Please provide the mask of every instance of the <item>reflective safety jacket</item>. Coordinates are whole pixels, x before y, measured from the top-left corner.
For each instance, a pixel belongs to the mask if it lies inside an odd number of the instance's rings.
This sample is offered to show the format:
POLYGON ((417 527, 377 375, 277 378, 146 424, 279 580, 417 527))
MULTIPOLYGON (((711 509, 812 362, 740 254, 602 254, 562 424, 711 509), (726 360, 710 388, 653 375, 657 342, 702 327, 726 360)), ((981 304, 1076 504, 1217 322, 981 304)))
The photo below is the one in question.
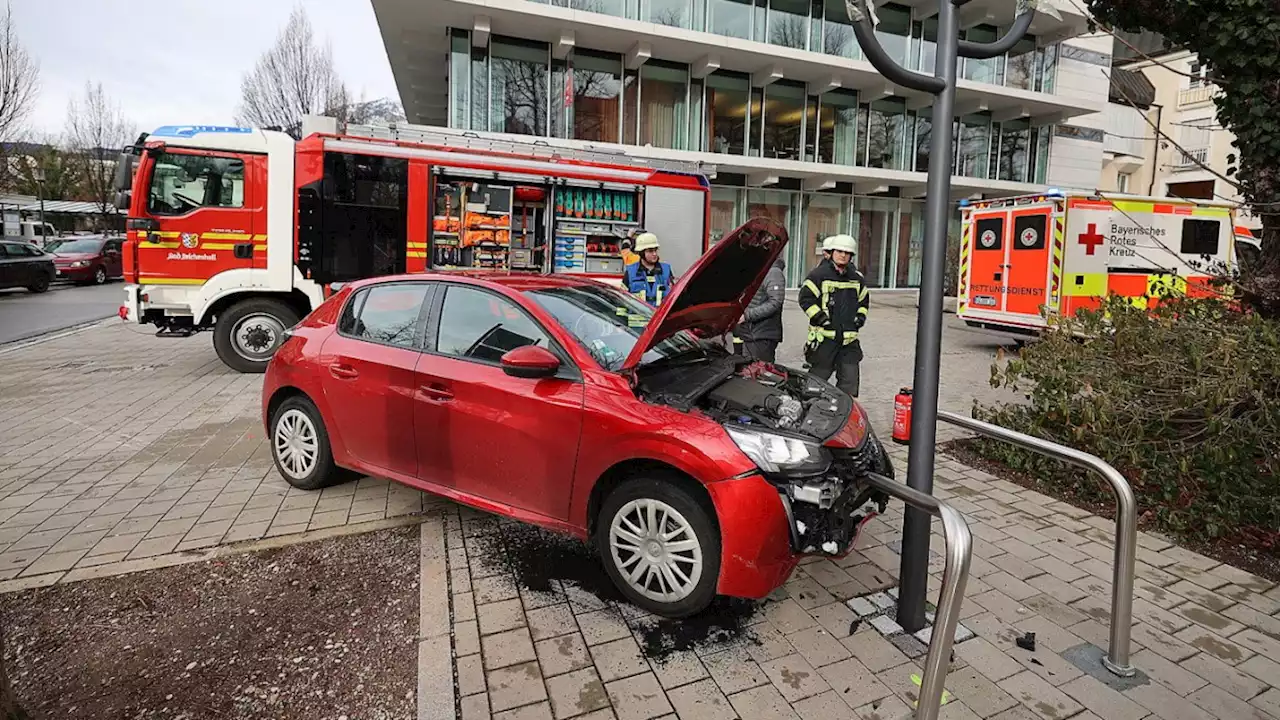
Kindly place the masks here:
POLYGON ((623 280, 626 290, 637 298, 657 307, 669 293, 675 279, 670 266, 665 263, 658 263, 653 269, 646 269, 642 263, 637 261, 625 267, 623 280))
POLYGON ((863 275, 850 264, 841 273, 830 259, 824 261, 811 271, 799 290, 799 304, 809 318, 809 343, 839 339, 844 346, 857 341, 859 331, 866 322, 869 309, 869 292, 863 275))

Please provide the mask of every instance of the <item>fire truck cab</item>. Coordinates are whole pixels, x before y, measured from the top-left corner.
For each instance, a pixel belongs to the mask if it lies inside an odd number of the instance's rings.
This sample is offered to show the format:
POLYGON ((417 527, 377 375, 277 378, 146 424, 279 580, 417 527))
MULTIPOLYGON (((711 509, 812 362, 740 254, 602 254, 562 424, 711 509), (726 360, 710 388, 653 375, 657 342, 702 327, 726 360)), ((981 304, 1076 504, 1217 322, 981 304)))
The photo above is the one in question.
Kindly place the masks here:
POLYGON ((156 325, 160 336, 185 336, 212 329, 215 349, 225 364, 241 372, 262 372, 288 330, 326 297, 333 285, 367 277, 435 269, 483 269, 508 272, 569 273, 618 282, 629 259, 628 239, 642 228, 660 235, 663 258, 678 275, 706 250, 709 183, 696 165, 658 168, 624 156, 492 139, 435 128, 349 126, 339 135, 336 120, 311 117, 323 128, 297 141, 280 131, 218 126, 165 126, 145 135, 123 153, 117 171, 118 206, 128 210, 128 237, 124 248, 125 300, 119 315, 128 321, 156 325))
POLYGON ((1170 293, 1203 296, 1215 292, 1209 284, 1216 269, 1230 267, 1253 239, 1238 237, 1231 204, 1217 202, 1077 192, 1050 191, 1045 194, 963 203, 958 286, 957 315, 970 326, 1020 335, 1035 335, 1047 328, 1056 315, 1070 316, 1082 309, 1097 309, 1107 295, 1119 295, 1142 307, 1151 307, 1170 293))

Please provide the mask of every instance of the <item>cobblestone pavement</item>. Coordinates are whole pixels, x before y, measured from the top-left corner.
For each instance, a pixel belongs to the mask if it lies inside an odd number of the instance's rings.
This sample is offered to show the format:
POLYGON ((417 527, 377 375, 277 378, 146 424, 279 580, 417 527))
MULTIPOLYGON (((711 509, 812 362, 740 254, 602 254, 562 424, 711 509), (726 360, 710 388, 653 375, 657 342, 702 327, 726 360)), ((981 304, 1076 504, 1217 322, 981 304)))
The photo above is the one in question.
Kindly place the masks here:
MULTIPOLYGON (((313 494, 291 490, 273 469, 258 416, 260 377, 233 374, 216 359, 208 337, 164 341, 135 326, 101 327, 0 355, 0 590, 176 561, 185 551, 421 513, 443 518, 442 557, 423 584, 448 589, 450 612, 423 651, 424 667, 443 661, 457 674, 452 693, 463 717, 540 718, 775 718, 896 720, 912 702, 917 663, 864 625, 850 637, 851 612, 841 601, 894 584, 900 509, 871 524, 858 553, 842 561, 806 563, 781 592, 751 617, 751 630, 736 641, 701 645, 658 662, 639 655, 638 635, 650 617, 554 582, 549 593, 533 593, 477 551, 477 542, 501 523, 400 486, 369 478, 313 494)), ((1117 720, 1280 719, 1280 590, 1260 579, 1144 535, 1139 557, 1133 660, 1153 681, 1119 694, 1074 668, 1057 654, 1086 642, 1105 647, 1111 552, 1109 522, 946 460, 938 466, 938 493, 967 515, 976 538, 964 620, 979 636, 958 646, 943 718, 1117 720), (1033 656, 1013 648, 1014 633, 1036 632, 1042 649, 1033 656)), ((877 295, 865 337, 863 401, 881 435, 888 431, 893 393, 911 380, 915 306, 911 296, 877 295)), ((959 412, 999 396, 986 383, 999 340, 964 328, 949 316, 944 337, 942 406, 959 412)), ((804 316, 790 303, 782 361, 799 359, 804 316)))

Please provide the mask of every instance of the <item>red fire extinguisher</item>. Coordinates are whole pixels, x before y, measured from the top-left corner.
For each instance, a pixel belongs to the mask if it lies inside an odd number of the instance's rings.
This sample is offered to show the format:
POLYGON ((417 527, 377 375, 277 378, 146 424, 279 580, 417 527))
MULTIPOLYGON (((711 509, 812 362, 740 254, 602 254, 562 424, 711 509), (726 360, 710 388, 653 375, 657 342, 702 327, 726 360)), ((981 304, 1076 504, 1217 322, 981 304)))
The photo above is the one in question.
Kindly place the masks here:
POLYGON ((910 440, 912 409, 912 388, 905 387, 900 389, 894 400, 894 418, 892 434, 893 441, 899 444, 905 445, 909 444, 910 440))

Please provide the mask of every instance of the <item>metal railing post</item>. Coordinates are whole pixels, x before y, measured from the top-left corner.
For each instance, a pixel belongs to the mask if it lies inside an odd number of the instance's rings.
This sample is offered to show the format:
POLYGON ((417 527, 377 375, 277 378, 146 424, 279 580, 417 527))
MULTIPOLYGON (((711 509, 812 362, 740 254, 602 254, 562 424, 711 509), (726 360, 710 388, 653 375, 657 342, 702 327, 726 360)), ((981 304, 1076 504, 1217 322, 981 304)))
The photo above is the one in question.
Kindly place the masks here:
POLYGON ((916 720, 936 720, 940 711, 956 628, 958 624, 972 556, 972 536, 963 515, 952 507, 934 497, 882 476, 868 473, 866 480, 872 486, 942 521, 946 552, 946 558, 935 618, 921 681, 919 698, 914 716, 916 720))
POLYGON ((1136 548, 1137 543, 1136 500, 1131 487, 1125 478, 1113 467, 1097 456, 1049 441, 951 412, 939 411, 938 419, 984 436, 1009 443, 1030 451, 1053 458, 1097 473, 1108 483, 1116 499, 1116 530, 1111 611, 1110 646, 1102 663, 1108 670, 1119 677, 1132 677, 1136 672, 1130 662, 1131 631, 1136 548))

